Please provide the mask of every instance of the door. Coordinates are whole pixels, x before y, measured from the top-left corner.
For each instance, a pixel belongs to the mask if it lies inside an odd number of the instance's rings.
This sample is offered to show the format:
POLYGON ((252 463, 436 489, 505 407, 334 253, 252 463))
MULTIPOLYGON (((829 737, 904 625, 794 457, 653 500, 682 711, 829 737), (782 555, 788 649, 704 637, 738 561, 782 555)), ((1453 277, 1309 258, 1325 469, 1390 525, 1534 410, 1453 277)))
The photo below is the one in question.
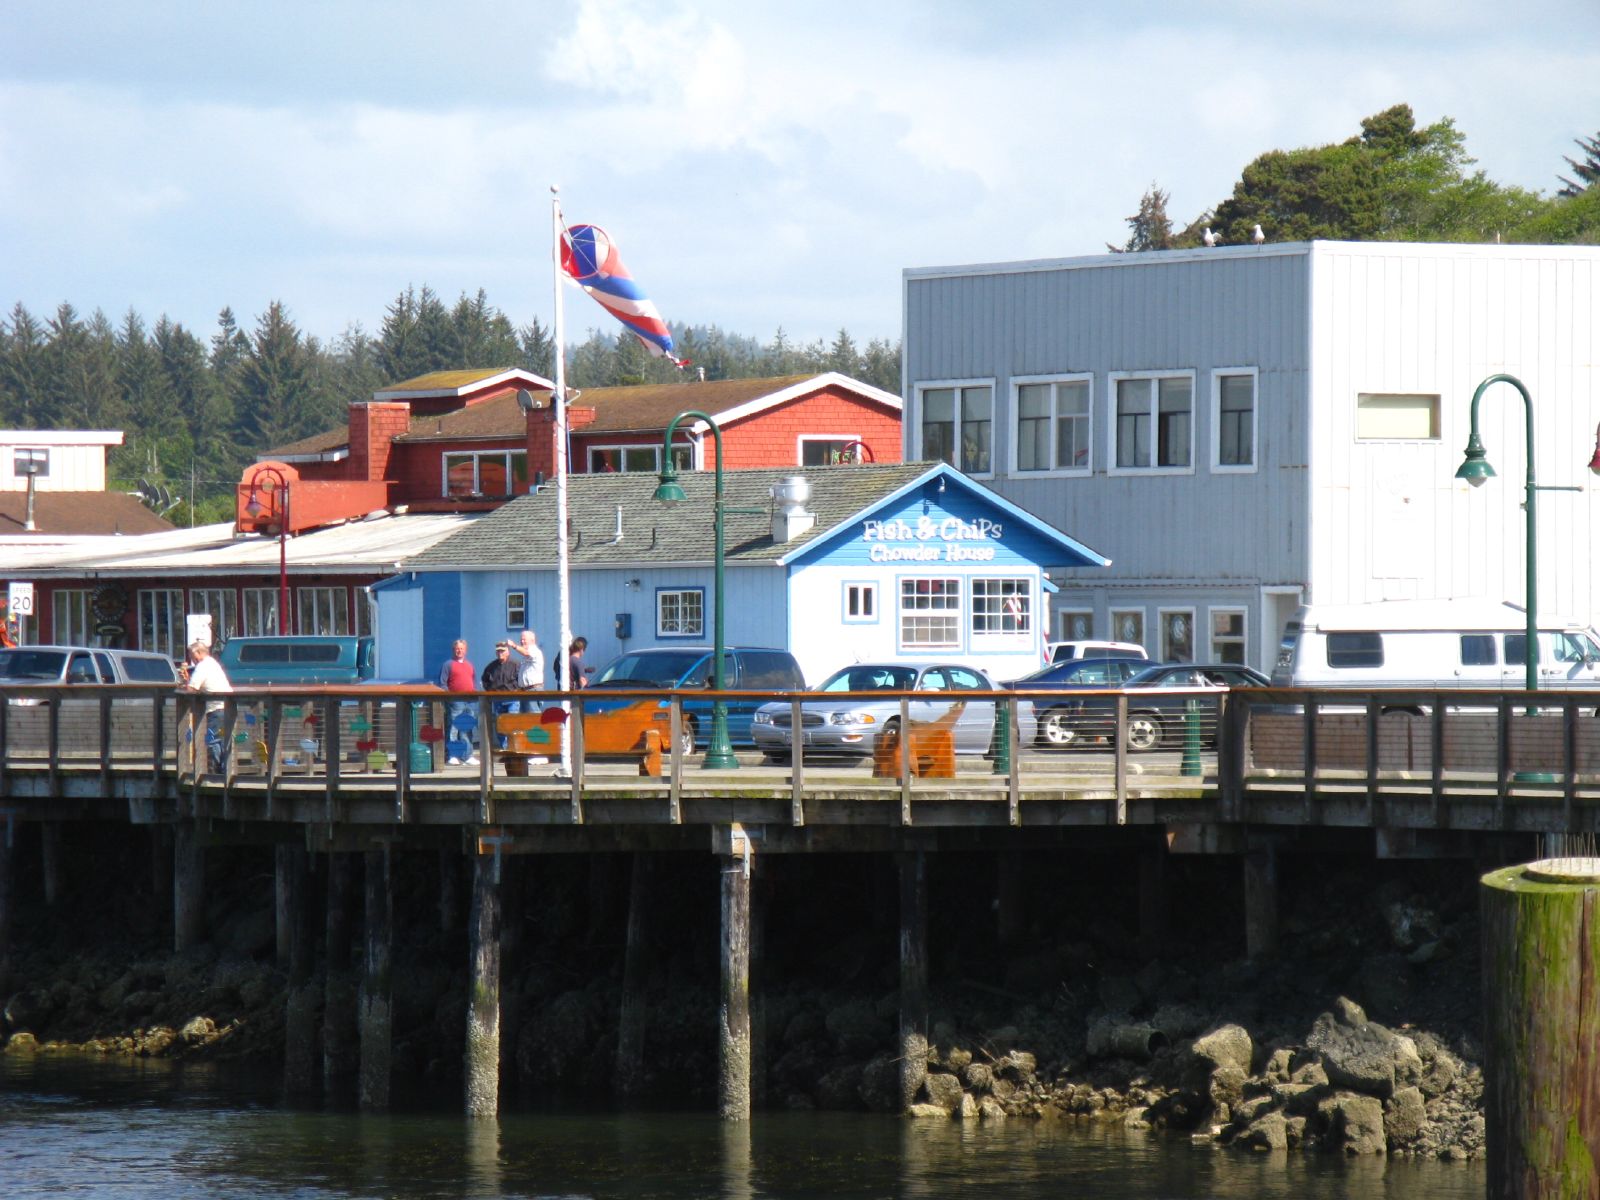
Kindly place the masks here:
POLYGON ((1597 671, 1600 667, 1600 648, 1582 631, 1540 631, 1539 636, 1539 664, 1540 686, 1559 689, 1580 688, 1593 688, 1597 686, 1597 671))
MULTIPOLYGON (((995 706, 993 700, 985 699, 969 699, 957 722, 956 740, 958 752, 982 755, 989 751, 994 736, 995 706)), ((973 669, 953 665, 946 668, 946 675, 952 689, 959 693, 991 690, 991 684, 973 669)))

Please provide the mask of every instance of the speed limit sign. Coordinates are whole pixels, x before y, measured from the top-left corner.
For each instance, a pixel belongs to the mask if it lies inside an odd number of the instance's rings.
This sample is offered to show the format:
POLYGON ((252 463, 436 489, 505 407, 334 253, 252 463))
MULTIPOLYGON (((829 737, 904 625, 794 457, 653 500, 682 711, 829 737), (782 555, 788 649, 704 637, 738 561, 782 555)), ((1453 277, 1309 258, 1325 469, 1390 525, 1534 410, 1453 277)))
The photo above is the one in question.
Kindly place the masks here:
POLYGON ((32 582, 11 582, 9 586, 8 600, 11 613, 15 616, 20 617, 31 616, 34 611, 34 586, 32 582))

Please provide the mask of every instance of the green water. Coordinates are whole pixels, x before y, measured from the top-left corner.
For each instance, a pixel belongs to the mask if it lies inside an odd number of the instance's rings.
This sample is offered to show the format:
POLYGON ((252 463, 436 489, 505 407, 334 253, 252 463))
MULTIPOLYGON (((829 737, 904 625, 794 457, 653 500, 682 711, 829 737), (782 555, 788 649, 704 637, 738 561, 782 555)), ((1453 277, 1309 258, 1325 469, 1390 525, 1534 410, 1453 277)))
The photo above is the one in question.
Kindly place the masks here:
POLYGON ((1238 1197, 1242 1200, 1477 1200, 1485 1194, 1482 1165, 1221 1151, 1169 1136, 1155 1136, 1066 1121, 967 1125, 852 1114, 760 1113, 748 1126, 727 1126, 709 1115, 509 1114, 494 1122, 470 1122, 456 1114, 454 1097, 417 1098, 391 1116, 291 1109, 280 1105, 272 1081, 243 1078, 235 1069, 77 1059, 0 1057, 0 1197, 321 1198, 581 1198, 934 1197, 970 1195, 990 1200, 1077 1196, 1111 1200, 1238 1197))

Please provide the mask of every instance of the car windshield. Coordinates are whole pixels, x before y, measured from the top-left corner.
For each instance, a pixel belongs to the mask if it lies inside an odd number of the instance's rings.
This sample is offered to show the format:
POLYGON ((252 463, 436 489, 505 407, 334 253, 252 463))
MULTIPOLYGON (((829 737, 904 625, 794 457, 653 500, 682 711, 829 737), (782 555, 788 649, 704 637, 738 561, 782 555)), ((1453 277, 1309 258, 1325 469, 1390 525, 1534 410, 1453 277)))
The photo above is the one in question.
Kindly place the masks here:
POLYGON ((710 655, 702 650, 676 652, 624 654, 607 665, 594 679, 591 686, 607 686, 621 688, 675 688, 693 669, 695 677, 685 680, 685 686, 703 684, 708 675, 710 655))
POLYGON ((60 679, 66 655, 64 651, 18 648, 0 651, 0 677, 21 680, 54 681, 60 679))
POLYGON ((917 668, 894 665, 865 665, 857 664, 837 671, 823 682, 817 690, 824 692, 861 692, 879 690, 911 690, 917 678, 917 668))
POLYGON ((1125 674, 1118 660, 1094 659, 1079 659, 1051 665, 1014 681, 1017 687, 1021 687, 1031 683, 1066 683, 1098 684, 1120 679, 1125 674))

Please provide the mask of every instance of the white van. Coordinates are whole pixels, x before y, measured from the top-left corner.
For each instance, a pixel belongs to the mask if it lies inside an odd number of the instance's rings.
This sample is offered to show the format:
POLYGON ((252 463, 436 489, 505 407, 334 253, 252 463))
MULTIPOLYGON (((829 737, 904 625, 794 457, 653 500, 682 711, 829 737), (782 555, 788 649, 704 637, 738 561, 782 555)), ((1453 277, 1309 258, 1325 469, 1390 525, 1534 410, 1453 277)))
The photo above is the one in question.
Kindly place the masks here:
MULTIPOLYGON (((1287 624, 1271 675, 1272 685, 1314 688, 1520 688, 1526 686, 1526 610, 1513 604, 1479 600, 1408 600, 1349 605, 1303 605, 1287 624)), ((1578 622, 1545 616, 1538 619, 1537 652, 1538 687, 1551 689, 1600 688, 1600 644, 1592 630, 1578 622)))

